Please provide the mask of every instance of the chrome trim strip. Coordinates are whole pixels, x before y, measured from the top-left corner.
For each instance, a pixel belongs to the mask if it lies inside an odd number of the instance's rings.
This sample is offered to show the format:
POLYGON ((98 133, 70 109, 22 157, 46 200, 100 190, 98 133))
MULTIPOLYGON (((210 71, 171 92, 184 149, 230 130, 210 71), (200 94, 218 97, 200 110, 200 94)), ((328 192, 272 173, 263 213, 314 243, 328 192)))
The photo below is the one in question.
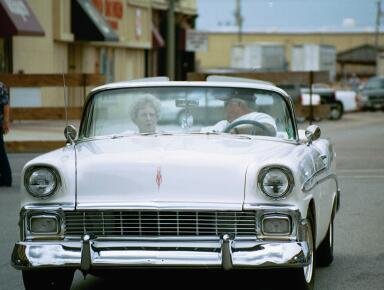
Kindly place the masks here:
POLYGON ((75 208, 75 204, 73 203, 51 203, 53 204, 47 203, 42 204, 38 203, 34 203, 34 204, 25 205, 21 210, 21 212, 29 210, 43 211, 66 210, 74 210, 75 208))
POLYGON ((227 203, 223 204, 211 203, 192 203, 188 204, 182 203, 172 203, 161 205, 158 203, 143 203, 139 204, 126 202, 127 203, 104 203, 78 202, 76 206, 76 210, 138 210, 142 211, 153 210, 171 210, 188 211, 205 211, 209 210, 226 211, 242 211, 242 203, 227 203))
POLYGON ((333 173, 331 173, 320 179, 315 182, 314 181, 315 178, 323 173, 326 169, 326 167, 325 167, 313 174, 308 180, 303 183, 301 190, 305 193, 309 192, 310 191, 316 186, 328 180, 329 179, 334 179, 336 183, 336 187, 338 191, 339 190, 339 186, 337 176, 333 173))
POLYGON ((267 211, 280 212, 299 211, 299 209, 297 206, 289 204, 282 204, 273 203, 275 204, 265 203, 245 203, 243 209, 245 211, 251 210, 260 211, 267 211))

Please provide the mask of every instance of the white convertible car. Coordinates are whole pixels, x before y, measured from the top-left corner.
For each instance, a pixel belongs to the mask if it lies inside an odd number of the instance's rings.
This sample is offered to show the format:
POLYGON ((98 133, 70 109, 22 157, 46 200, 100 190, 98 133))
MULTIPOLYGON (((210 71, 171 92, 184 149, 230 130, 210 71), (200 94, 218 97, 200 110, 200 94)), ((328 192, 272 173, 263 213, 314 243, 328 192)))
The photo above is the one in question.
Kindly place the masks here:
POLYGON ((305 130, 298 130, 291 101, 286 93, 272 84, 264 82, 212 76, 204 82, 182 82, 170 81, 165 78, 153 78, 108 84, 93 89, 86 102, 79 132, 72 126, 67 126, 65 132, 67 143, 65 147, 38 157, 27 163, 22 172, 20 227, 20 240, 15 245, 12 256, 12 266, 22 271, 25 289, 69 289, 76 269, 86 273, 101 273, 105 270, 149 268, 221 268, 225 270, 245 268, 279 268, 291 271, 298 289, 312 289, 314 285, 315 265, 330 265, 333 259, 333 221, 339 207, 340 192, 335 171, 335 153, 329 140, 320 138, 320 128, 313 124, 305 130), (169 117, 169 111, 184 114, 177 118, 169 117))

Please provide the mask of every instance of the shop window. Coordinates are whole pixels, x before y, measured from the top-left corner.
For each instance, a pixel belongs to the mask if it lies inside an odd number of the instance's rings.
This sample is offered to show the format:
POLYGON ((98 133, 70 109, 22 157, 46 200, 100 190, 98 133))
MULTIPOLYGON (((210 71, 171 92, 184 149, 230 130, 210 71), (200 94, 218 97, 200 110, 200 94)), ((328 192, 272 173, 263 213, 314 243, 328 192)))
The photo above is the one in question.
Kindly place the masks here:
POLYGON ((114 74, 114 52, 113 48, 102 48, 100 49, 99 58, 99 72, 104 75, 105 75, 107 83, 108 82, 113 82, 115 77, 114 74))
POLYGON ((12 73, 12 42, 11 38, 0 38, 0 73, 12 73))

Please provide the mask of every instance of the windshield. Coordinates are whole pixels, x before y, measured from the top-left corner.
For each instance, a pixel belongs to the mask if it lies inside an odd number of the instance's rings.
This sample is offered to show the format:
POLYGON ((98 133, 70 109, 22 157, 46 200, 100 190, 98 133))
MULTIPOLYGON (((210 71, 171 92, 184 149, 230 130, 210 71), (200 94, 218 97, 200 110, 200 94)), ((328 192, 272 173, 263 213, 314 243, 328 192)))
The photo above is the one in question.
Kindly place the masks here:
POLYGON ((152 134, 203 133, 229 133, 271 136, 284 139, 295 139, 294 132, 294 126, 288 105, 281 95, 273 91, 256 89, 241 88, 183 87, 147 87, 145 88, 129 88, 105 90, 94 94, 88 105, 81 132, 81 137, 94 137, 107 135, 152 134))

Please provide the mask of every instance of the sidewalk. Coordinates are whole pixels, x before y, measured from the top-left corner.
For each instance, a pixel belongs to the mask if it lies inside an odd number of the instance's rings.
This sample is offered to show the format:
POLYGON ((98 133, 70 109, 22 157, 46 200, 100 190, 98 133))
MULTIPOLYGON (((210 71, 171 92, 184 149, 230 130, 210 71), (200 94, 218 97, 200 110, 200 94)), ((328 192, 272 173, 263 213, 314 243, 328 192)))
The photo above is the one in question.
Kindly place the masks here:
MULTIPOLYGON (((64 133, 65 121, 61 120, 41 120, 37 121, 33 120, 34 121, 13 121, 11 124, 11 129, 9 133, 4 136, 7 152, 11 153, 32 152, 45 152, 62 147, 65 143, 64 133)), ((79 120, 72 121, 72 120, 67 123, 72 124, 79 128, 79 120)))

